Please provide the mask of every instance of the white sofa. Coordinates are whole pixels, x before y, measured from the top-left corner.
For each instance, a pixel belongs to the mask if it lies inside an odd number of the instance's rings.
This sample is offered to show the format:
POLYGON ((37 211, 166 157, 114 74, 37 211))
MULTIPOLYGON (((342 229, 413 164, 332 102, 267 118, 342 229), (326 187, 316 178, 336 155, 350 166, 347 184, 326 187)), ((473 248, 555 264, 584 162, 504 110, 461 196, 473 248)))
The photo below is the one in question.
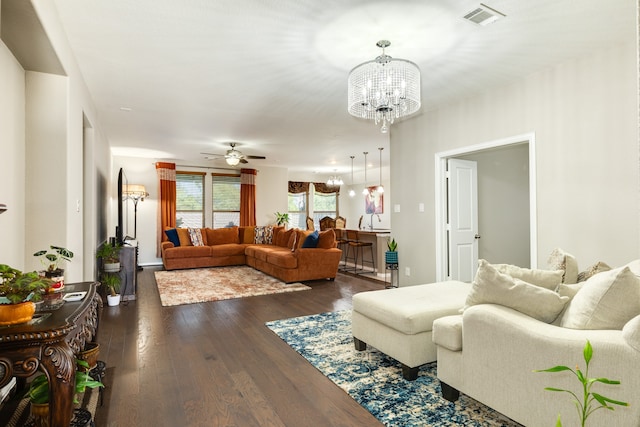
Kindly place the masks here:
MULTIPOLYGON (((613 310, 614 317, 626 310, 626 318, 619 329, 578 329, 558 326, 568 321, 560 314, 554 324, 544 322, 507 306, 488 303, 480 303, 465 307, 463 314, 443 317, 434 321, 432 338, 437 347, 438 377, 441 381, 443 396, 451 401, 457 399, 458 392, 462 392, 526 426, 553 426, 559 413, 565 426, 579 425, 576 408, 569 394, 546 391, 545 386, 572 390, 581 396, 581 385, 571 372, 553 373, 533 372, 559 365, 584 368, 583 350, 587 339, 591 342, 594 351, 589 373, 589 377, 603 377, 621 381, 620 385, 595 384, 593 391, 613 399, 629 402, 629 407, 615 406, 615 411, 599 410, 589 417, 588 426, 640 426, 640 315, 629 315, 629 309, 637 310, 639 302, 637 281, 632 284, 620 287, 628 297, 620 304, 629 306, 624 310, 613 310)), ((579 316, 584 316, 587 311, 578 305, 586 299, 577 297, 587 286, 588 280, 565 309, 564 316, 570 312, 574 317, 577 308, 581 308, 579 316)), ((609 304, 614 291, 610 290, 597 296, 598 303, 609 304)), ((590 311, 587 323, 594 320, 607 321, 590 311)), ((614 270, 603 275, 615 276, 614 270)), ((566 295, 561 299, 566 303, 566 295)))

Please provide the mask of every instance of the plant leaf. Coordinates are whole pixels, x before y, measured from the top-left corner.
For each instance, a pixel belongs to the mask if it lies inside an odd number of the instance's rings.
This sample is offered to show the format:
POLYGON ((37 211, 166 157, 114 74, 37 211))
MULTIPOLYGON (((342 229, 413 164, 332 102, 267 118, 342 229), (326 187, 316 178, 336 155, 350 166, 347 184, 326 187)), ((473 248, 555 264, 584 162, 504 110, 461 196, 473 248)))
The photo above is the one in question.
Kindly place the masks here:
POLYGON ((559 365, 554 367, 542 370, 536 370, 533 372, 554 372, 567 371, 567 370, 571 371, 571 368, 570 368, 566 366, 559 365))
POLYGON ((593 397, 602 405, 606 407, 608 407, 607 403, 609 403, 621 406, 629 406, 628 402, 619 401, 612 399, 606 397, 596 393, 592 393, 593 397))
POLYGON ((619 385, 620 383, 620 381, 616 380, 610 380, 606 378, 592 378, 588 380, 591 382, 598 382, 606 384, 619 385))

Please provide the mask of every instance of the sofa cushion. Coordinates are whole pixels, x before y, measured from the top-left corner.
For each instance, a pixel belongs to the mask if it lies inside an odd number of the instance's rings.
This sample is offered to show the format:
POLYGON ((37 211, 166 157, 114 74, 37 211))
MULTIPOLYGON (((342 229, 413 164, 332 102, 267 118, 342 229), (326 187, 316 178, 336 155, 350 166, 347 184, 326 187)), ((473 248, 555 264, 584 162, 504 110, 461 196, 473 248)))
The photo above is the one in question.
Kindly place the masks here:
POLYGON ((624 325, 622 332, 623 337, 625 340, 631 347, 640 352, 640 315, 638 315, 624 325))
POLYGON ((211 247, 207 246, 194 246, 182 246, 178 248, 172 248, 165 250, 163 254, 164 258, 168 259, 189 258, 207 257, 211 257, 211 247))
POLYGON ((212 257, 220 257, 241 255, 245 255, 245 246, 243 245, 230 243, 228 244, 222 244, 211 246, 210 245, 212 257))
POLYGON ((318 246, 319 234, 318 230, 314 231, 306 237, 302 245, 302 248, 315 248, 318 246))
POLYGON ((319 233, 317 248, 328 249, 336 247, 336 237, 334 229, 329 229, 319 233))
POLYGON ((180 246, 193 246, 190 237, 189 232, 187 228, 177 228, 176 231, 177 231, 180 243, 180 246))
POLYGON ((563 316, 560 326, 573 329, 606 329, 621 330, 626 323, 640 313, 640 279, 630 271, 629 267, 623 267, 597 274, 585 281, 582 287, 573 298, 563 316))
POLYGON ((480 260, 477 272, 466 302, 464 309, 474 305, 489 303, 502 305, 511 308, 543 322, 550 323, 555 319, 562 310, 569 298, 560 296, 555 292, 545 288, 531 284, 501 273, 485 260, 480 260))
POLYGON ((277 267, 290 269, 294 269, 298 267, 297 258, 290 250, 282 249, 278 250, 272 250, 267 253, 266 261, 270 264, 277 267))
POLYGON ((180 246, 180 242, 177 230, 174 228, 169 229, 165 230, 165 233, 168 239, 171 243, 173 243, 174 247, 178 247, 180 246))
POLYGON ((279 247, 289 247, 288 244, 291 237, 291 236, 295 234, 295 230, 294 229, 290 229, 288 230, 279 232, 276 237, 273 244, 279 247))
POLYGON ((255 237, 255 226, 244 226, 239 228, 239 239, 240 243, 249 244, 254 243, 255 237))
POLYGON ((189 235, 191 243, 194 246, 204 246, 204 243, 201 229, 197 228, 188 228, 189 235))
POLYGON ((463 324, 462 315, 453 315, 439 318, 433 321, 433 325, 432 340, 436 345, 444 347, 452 351, 458 351, 462 350, 462 326, 463 324))
POLYGON ((528 283, 543 287, 547 289, 554 290, 562 281, 564 273, 562 270, 544 270, 524 268, 508 264, 492 264, 499 272, 524 281, 528 283))
POLYGON ((270 245, 251 245, 246 247, 245 251, 245 255, 262 261, 267 261, 267 256, 270 252, 275 251, 280 251, 283 249, 276 246, 270 245))
POLYGON ((556 287, 556 292, 561 296, 567 296, 571 299, 573 298, 582 287, 583 283, 577 283, 575 284, 559 284, 557 288, 556 287))
POLYGON ((578 274, 578 266, 576 258, 572 255, 559 248, 553 250, 548 259, 549 269, 554 270, 564 270, 563 283, 576 283, 578 274))
POLYGON ((578 273, 577 280, 578 283, 585 281, 594 275, 598 273, 611 270, 611 267, 605 263, 600 261, 591 266, 584 271, 578 273))
POLYGON ((206 228, 207 244, 210 246, 225 244, 236 244, 240 243, 239 236, 238 227, 231 227, 227 228, 220 228, 216 229, 206 228))

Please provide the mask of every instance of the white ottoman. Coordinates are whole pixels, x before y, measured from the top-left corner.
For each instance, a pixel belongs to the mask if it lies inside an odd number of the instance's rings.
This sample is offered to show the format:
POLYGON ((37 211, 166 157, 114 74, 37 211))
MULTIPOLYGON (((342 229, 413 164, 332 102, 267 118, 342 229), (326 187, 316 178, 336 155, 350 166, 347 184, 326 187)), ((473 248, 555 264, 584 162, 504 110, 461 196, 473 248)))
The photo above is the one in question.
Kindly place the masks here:
POLYGON ((402 366, 403 378, 414 381, 417 377, 419 366, 436 360, 436 347, 432 340, 432 326, 434 320, 444 316, 459 314, 459 310, 464 306, 471 284, 457 281, 448 281, 429 284, 358 293, 353 296, 352 329, 356 350, 365 350, 368 344, 400 362, 402 366))

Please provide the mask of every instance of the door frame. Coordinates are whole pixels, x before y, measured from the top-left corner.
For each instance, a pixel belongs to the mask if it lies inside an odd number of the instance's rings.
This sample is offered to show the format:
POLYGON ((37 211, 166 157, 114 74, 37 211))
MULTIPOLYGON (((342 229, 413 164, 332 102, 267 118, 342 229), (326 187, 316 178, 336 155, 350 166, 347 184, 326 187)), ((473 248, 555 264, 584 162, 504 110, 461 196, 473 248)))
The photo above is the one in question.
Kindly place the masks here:
POLYGON ((435 153, 435 219, 436 267, 436 281, 442 281, 447 280, 448 259, 447 218, 447 159, 511 145, 528 144, 529 168, 529 200, 530 212, 529 216, 530 228, 530 268, 537 268, 537 232, 536 177, 535 132, 530 132, 461 148, 435 153))

